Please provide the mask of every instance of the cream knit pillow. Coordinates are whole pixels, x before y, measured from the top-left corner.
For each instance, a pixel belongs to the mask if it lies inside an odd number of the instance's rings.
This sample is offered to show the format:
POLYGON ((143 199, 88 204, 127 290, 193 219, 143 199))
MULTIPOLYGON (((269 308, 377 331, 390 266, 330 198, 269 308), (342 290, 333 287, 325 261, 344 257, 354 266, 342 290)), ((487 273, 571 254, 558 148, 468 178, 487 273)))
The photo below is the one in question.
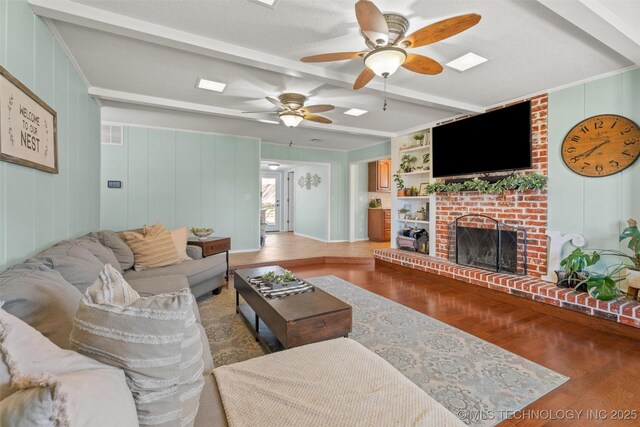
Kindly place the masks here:
POLYGON ((191 260, 192 258, 189 257, 186 252, 188 237, 189 232, 187 227, 181 227, 170 231, 175 247, 181 261, 191 260))
POLYGON ((140 297, 112 265, 106 265, 98 280, 87 289, 74 320, 74 326, 70 339, 72 345, 80 352, 101 362, 122 368, 135 401, 140 425, 170 425, 191 426, 197 413, 200 394, 204 384, 203 371, 203 351, 199 328, 193 310, 194 298, 187 287, 178 292, 140 297))
POLYGON ((170 232, 166 230, 163 225, 159 223, 153 226, 144 226, 142 234, 137 232, 131 231, 122 232, 121 237, 130 248, 134 254, 134 269, 138 271, 151 268, 166 266, 180 262, 180 258, 170 232))

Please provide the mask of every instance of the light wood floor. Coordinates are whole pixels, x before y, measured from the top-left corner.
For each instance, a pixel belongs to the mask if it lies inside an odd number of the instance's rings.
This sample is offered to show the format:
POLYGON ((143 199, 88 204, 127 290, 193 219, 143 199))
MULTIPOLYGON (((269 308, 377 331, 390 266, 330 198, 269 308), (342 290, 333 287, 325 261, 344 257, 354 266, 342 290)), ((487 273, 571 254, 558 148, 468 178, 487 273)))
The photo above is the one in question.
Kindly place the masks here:
POLYGON ((390 242, 373 242, 367 241, 336 243, 326 243, 303 237, 297 236, 292 232, 285 233, 268 233, 265 243, 260 251, 241 253, 231 253, 229 262, 231 269, 240 266, 268 262, 275 262, 289 260, 311 258, 327 256, 332 257, 372 257, 374 248, 390 248, 390 242))

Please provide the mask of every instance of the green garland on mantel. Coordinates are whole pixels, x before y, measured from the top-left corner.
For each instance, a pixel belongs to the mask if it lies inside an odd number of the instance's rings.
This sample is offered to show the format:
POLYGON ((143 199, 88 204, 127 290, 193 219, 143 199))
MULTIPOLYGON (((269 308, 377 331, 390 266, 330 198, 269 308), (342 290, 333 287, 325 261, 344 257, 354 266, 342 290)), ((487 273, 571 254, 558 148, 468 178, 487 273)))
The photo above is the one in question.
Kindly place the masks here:
POLYGON ((548 177, 535 173, 525 175, 513 175, 492 183, 490 183, 482 179, 476 178, 460 183, 455 183, 435 182, 426 186, 426 194, 439 193, 455 193, 463 191, 475 191, 487 193, 501 193, 508 190, 539 190, 547 188, 548 177))

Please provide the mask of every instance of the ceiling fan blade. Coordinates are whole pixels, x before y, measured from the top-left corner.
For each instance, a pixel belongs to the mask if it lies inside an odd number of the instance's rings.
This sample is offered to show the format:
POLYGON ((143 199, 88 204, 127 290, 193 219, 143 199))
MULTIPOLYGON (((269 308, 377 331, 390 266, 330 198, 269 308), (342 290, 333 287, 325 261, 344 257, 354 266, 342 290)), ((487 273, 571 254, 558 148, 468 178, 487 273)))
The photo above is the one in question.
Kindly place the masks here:
POLYGON ((286 109, 288 108, 277 99, 272 97, 268 97, 268 96, 264 98, 266 99, 273 104, 282 109, 286 109))
POLYGON ((325 117, 317 115, 311 114, 304 114, 304 119, 315 122, 326 124, 331 124, 332 122, 331 120, 325 117))
POLYGON ((360 27, 364 34, 376 45, 386 45, 389 39, 389 29, 385 17, 375 5, 370 0, 358 0, 355 5, 355 11, 357 20, 360 27))
POLYGON ((368 68, 365 68, 360 74, 356 80, 353 87, 354 90, 357 90, 365 86, 375 75, 375 73, 368 68))
POLYGON ((405 68, 412 71, 417 73, 433 75, 441 73, 443 70, 443 66, 436 61, 428 57, 416 54, 407 54, 407 60, 401 65, 405 68))
POLYGON ((416 31, 403 39, 399 44, 400 46, 404 45, 409 48, 415 48, 443 40, 459 33, 477 24, 480 20, 481 16, 477 14, 467 14, 446 19, 424 27, 416 31))
POLYGON ((302 108, 299 110, 303 113, 316 113, 330 111, 332 110, 336 107, 332 105, 315 105, 311 106, 306 106, 302 108))
POLYGON ((266 110, 262 110, 258 111, 244 111, 241 113, 251 114, 255 113, 268 114, 278 114, 279 112, 280 111, 266 110))
POLYGON ((327 62, 347 60, 359 58, 363 57, 368 52, 339 52, 333 53, 322 54, 304 57, 299 60, 306 63, 311 62, 327 62))

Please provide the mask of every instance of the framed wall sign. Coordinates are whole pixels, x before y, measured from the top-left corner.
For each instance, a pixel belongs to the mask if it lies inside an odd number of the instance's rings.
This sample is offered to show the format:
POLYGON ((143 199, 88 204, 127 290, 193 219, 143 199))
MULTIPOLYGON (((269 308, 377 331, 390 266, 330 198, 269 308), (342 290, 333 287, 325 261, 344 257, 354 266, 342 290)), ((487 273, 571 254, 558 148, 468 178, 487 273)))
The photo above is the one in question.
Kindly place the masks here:
POLYGON ((25 166, 56 174, 58 173, 57 144, 57 116, 55 111, 0 65, 0 160, 25 166))

